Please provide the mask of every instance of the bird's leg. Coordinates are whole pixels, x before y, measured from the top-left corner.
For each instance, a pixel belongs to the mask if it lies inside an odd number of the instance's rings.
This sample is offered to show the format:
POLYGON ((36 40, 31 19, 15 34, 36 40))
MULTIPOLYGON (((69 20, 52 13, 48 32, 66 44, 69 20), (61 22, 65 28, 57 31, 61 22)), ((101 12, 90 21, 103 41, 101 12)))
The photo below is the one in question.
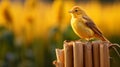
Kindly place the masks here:
POLYGON ((81 40, 79 41, 86 42, 91 42, 95 40, 91 38, 83 38, 78 40, 81 40))
POLYGON ((89 42, 91 42, 95 40, 96 39, 89 39, 89 42))
POLYGON ((89 41, 87 40, 82 38, 80 39, 78 40, 84 42, 89 41))
POLYGON ((88 42, 91 42, 97 40, 94 38, 88 38, 88 42))

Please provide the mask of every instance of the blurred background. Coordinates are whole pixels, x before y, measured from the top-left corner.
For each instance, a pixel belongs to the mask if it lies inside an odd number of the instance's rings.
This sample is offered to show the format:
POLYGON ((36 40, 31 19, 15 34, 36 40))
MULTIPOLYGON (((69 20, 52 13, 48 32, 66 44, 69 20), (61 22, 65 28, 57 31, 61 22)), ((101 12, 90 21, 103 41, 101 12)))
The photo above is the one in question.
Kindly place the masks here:
MULTIPOLYGON (((71 16, 68 12, 73 6, 77 5, 84 9, 88 15, 102 31, 106 38, 107 37, 112 43, 116 43, 120 44, 120 4, 119 0, 0 0, 0 67, 55 67, 52 63, 52 61, 56 59, 55 50, 55 48, 62 48, 62 47, 64 40, 76 40, 80 38, 75 34, 71 28, 70 24, 70 20, 71 16)), ((114 63, 116 62, 115 60, 114 63)))

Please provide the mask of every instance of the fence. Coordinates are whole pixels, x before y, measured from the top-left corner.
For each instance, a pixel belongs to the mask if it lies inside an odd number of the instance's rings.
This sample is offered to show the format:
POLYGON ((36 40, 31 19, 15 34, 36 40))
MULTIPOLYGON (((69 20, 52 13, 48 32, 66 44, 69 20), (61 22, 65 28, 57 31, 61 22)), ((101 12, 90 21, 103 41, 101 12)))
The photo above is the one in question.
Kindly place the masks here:
POLYGON ((110 67, 109 51, 108 46, 109 48, 109 44, 108 42, 98 41, 89 42, 73 41, 65 41, 63 47, 63 49, 56 49, 56 54, 57 60, 56 60, 52 63, 56 65, 56 67, 110 67))

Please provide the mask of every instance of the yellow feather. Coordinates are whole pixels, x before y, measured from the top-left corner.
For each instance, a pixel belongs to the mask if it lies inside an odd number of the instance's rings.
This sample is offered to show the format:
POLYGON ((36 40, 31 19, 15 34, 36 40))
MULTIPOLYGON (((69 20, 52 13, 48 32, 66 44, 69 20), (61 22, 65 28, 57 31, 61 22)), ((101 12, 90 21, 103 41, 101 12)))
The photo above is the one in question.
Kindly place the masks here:
POLYGON ((71 25, 73 29, 73 30, 79 37, 87 39, 88 38, 90 38, 94 36, 94 32, 83 23, 82 18, 76 18, 72 17, 71 21, 71 25))

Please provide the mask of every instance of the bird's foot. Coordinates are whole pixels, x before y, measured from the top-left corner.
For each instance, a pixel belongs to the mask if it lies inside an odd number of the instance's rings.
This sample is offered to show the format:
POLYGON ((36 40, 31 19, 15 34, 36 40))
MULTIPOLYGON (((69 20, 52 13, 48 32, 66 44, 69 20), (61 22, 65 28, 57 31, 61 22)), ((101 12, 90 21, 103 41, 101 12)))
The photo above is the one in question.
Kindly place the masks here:
POLYGON ((77 41, 86 42, 88 41, 85 39, 80 39, 77 41))

